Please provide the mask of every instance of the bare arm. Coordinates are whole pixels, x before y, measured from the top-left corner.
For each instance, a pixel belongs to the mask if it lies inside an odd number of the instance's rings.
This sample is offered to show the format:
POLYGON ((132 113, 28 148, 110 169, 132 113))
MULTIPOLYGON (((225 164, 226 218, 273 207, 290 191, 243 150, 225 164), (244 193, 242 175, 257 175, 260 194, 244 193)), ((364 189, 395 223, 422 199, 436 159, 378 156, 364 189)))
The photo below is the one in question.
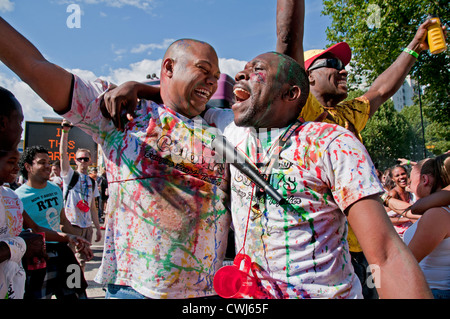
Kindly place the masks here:
POLYGON ((92 220, 96 229, 96 240, 94 241, 98 242, 100 241, 102 237, 100 225, 98 217, 98 210, 97 205, 95 205, 96 198, 93 198, 92 204, 91 210, 90 208, 91 216, 92 220))
POLYGON ((60 217, 60 230, 65 233, 74 234, 75 234, 75 230, 73 226, 68 220, 66 217, 65 213, 65 209, 64 208, 61 210, 60 217))
POLYGON ((76 235, 66 233, 62 232, 57 232, 53 230, 46 228, 40 226, 36 224, 28 214, 24 210, 23 214, 24 222, 23 221, 24 228, 31 228, 35 232, 41 232, 45 233, 46 241, 51 241, 71 243, 75 246, 77 250, 85 252, 88 257, 88 259, 92 259, 93 254, 90 248, 90 243, 85 239, 76 235))
POLYGON ((47 228, 39 226, 39 225, 35 223, 31 217, 24 211, 23 214, 23 222, 24 228, 30 228, 35 232, 41 232, 45 233, 46 241, 68 242, 76 240, 75 236, 66 234, 65 233, 57 232, 47 228))
POLYGON ((0 60, 22 79, 26 83, 46 102, 57 112, 66 110, 69 104, 72 74, 60 67, 47 61, 35 46, 31 43, 4 20, 0 16, 0 60))
POLYGON ((9 246, 4 242, 0 242, 0 263, 11 258, 11 252, 9 246))
MULTIPOLYGON (((387 200, 388 206, 390 209, 399 214, 400 214, 405 217, 412 220, 416 220, 420 218, 422 216, 415 214, 411 213, 410 208, 411 210, 411 204, 395 198, 391 198, 387 200)), ((395 220, 398 217, 394 217, 395 220)))
MULTIPOLYGON (((368 91, 363 96, 369 100, 370 104, 370 112, 369 117, 371 117, 378 109, 382 104, 395 94, 401 86, 416 60, 416 58, 410 54, 405 52, 402 52, 390 67, 383 72, 374 82, 368 91)), ((419 54, 424 50, 428 49, 428 43, 425 41, 427 33, 427 27, 431 24, 431 20, 427 20, 419 27, 413 40, 409 44, 407 48, 414 51, 419 54)))
POLYGON ((277 36, 276 51, 287 55, 295 59, 303 68, 304 64, 303 39, 304 31, 304 23, 305 7, 304 0, 277 0, 277 7, 276 20, 277 36))
POLYGON ((411 212, 414 214, 423 214, 427 210, 431 208, 436 207, 446 206, 450 205, 450 185, 449 185, 443 189, 433 193, 426 197, 418 200, 411 206, 411 212))
POLYGON ((140 82, 132 81, 123 83, 119 86, 109 90, 105 94, 100 106, 103 115, 107 118, 111 118, 117 130, 123 130, 125 125, 122 113, 125 112, 129 121, 133 120, 135 109, 137 105, 138 99, 152 100, 158 103, 162 103, 159 87, 148 85, 140 82))
POLYGON ((412 253, 419 262, 430 253, 446 238, 447 238, 450 232, 450 214, 441 208, 432 208, 426 212, 418 222, 417 228, 415 233, 408 246, 412 253))
POLYGON ((70 126, 64 124, 69 123, 64 120, 63 123, 63 129, 61 130, 60 151, 60 155, 61 175, 66 177, 70 169, 70 164, 69 157, 67 152, 68 144, 68 139, 70 128, 70 126))
POLYGON ((432 298, 431 293, 421 270, 416 260, 407 247, 396 233, 383 208, 378 196, 374 195, 369 197, 363 198, 352 205, 346 210, 349 222, 364 252, 369 264, 379 266, 379 271, 373 274, 374 278, 379 282, 378 292, 381 298, 432 298))

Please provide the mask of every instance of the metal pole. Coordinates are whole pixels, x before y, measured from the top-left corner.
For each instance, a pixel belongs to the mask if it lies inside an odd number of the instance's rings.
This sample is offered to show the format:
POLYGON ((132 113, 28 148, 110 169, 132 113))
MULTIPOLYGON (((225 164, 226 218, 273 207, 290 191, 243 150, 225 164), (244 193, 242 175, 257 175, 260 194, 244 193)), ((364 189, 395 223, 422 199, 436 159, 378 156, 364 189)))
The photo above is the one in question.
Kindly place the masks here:
POLYGON ((424 154, 423 158, 426 158, 426 150, 425 137, 424 126, 423 115, 421 97, 421 92, 420 79, 419 81, 420 76, 418 76, 418 88, 419 102, 421 121, 422 130, 423 144, 423 150, 424 154))

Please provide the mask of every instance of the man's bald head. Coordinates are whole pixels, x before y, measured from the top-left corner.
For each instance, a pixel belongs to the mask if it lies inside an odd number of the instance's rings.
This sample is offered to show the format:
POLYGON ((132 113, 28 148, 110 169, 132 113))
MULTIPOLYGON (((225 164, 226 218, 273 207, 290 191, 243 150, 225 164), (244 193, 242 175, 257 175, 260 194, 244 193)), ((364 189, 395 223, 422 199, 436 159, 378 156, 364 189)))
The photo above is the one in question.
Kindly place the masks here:
POLYGON ((209 44, 205 42, 192 39, 180 39, 171 44, 164 55, 161 68, 161 97, 165 105, 185 116, 191 118, 203 112, 207 103, 217 89, 217 83, 220 76, 219 64, 217 54, 213 47, 209 44))

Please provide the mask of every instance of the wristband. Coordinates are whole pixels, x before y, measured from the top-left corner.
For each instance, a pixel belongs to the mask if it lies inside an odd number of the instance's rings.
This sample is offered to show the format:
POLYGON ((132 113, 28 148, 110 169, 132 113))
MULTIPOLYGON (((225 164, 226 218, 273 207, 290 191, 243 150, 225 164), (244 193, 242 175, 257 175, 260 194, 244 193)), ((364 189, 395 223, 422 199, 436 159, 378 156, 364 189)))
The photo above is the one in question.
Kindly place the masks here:
POLYGON ((407 165, 410 165, 411 163, 411 161, 409 159, 407 162, 407 165))
POLYGON ((69 133, 69 130, 63 130, 65 129, 61 130, 65 133, 69 133))
POLYGON ((416 52, 408 48, 404 48, 403 51, 415 57, 416 58, 420 57, 418 56, 420 55, 416 52))
POLYGON ((8 238, 0 240, 1 241, 5 242, 8 246, 10 250, 10 256, 11 254, 10 260, 15 262, 18 264, 20 264, 22 258, 26 251, 26 244, 23 238, 19 237, 15 237, 11 238, 8 238))

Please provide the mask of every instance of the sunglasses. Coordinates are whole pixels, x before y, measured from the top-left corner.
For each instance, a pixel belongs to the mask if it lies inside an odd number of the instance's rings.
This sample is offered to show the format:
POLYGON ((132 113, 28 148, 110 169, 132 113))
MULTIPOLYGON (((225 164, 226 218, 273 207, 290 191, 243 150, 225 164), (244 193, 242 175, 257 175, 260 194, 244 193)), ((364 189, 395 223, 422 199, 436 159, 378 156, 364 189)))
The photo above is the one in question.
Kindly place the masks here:
POLYGON ((340 60, 336 58, 328 58, 326 59, 322 59, 317 61, 307 70, 312 70, 324 67, 337 69, 339 71, 345 68, 345 67, 341 60, 340 60))
POLYGON ((90 158, 88 157, 82 157, 75 159, 79 162, 84 162, 82 161, 86 162, 89 162, 90 158))

